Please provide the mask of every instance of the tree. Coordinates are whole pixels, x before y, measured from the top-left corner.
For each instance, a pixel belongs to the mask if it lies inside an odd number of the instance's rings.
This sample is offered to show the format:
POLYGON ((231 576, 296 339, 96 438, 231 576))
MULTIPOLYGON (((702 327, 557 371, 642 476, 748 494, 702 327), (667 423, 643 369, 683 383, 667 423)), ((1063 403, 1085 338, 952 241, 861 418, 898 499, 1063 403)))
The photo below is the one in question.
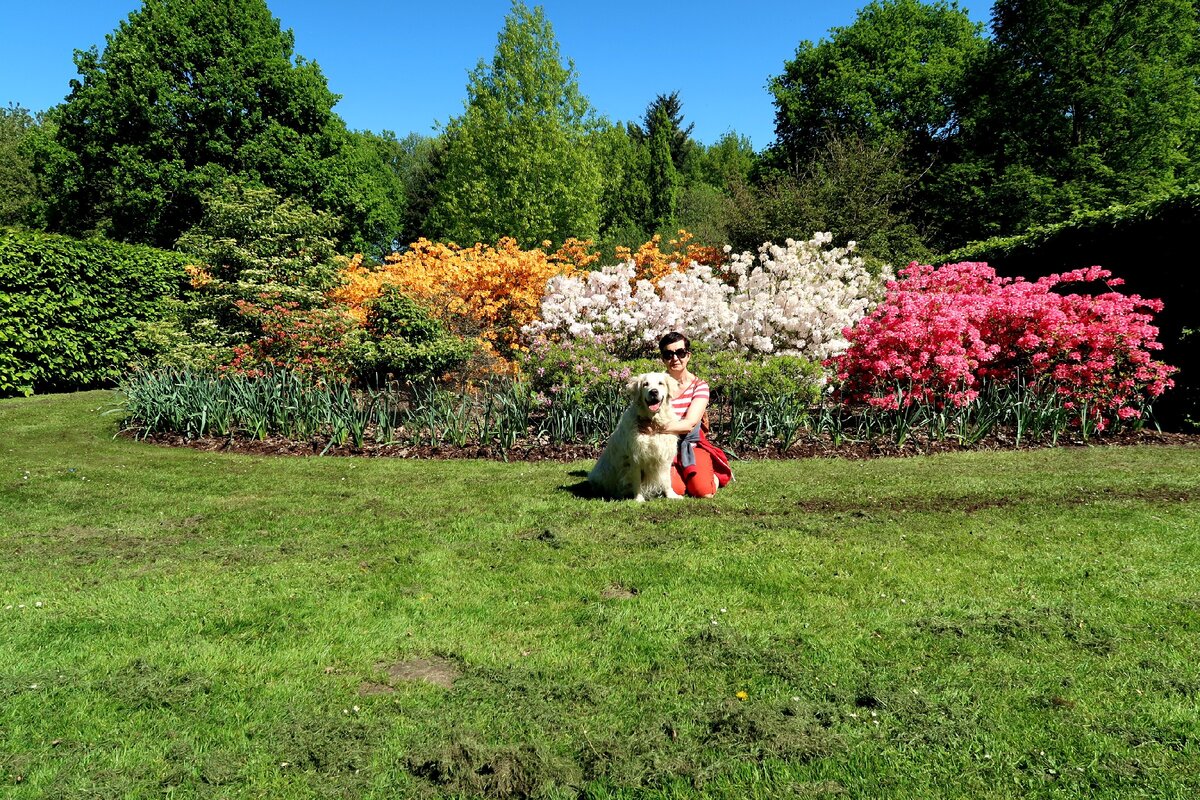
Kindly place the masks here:
POLYGON ((649 153, 647 148, 639 142, 640 130, 635 124, 611 124, 603 121, 599 128, 590 138, 590 147, 597 157, 602 168, 601 212, 599 234, 599 248, 601 252, 611 252, 615 246, 635 247, 648 240, 654 231, 648 222, 650 218, 650 192, 647 180, 649 172, 649 153))
POLYGON ((649 126, 652 132, 646 143, 649 159, 649 172, 647 180, 650 200, 648 224, 651 230, 658 232, 668 231, 674 227, 675 221, 679 175, 672 156, 672 139, 670 121, 667 110, 661 107, 656 110, 649 126))
POLYGON ((419 238, 431 236, 427 226, 427 219, 437 200, 437 187, 442 178, 445 149, 445 137, 430 137, 415 133, 411 133, 400 141, 396 165, 403 183, 406 205, 398 239, 401 247, 416 242, 419 238))
POLYGON ((10 105, 6 108, 0 108, 0 225, 24 225, 36 214, 34 210, 39 200, 38 183, 29 149, 29 140, 38 123, 37 119, 21 106, 10 105))
POLYGON ((481 60, 470 76, 464 113, 445 125, 446 150, 436 200, 428 218, 433 235, 462 243, 493 242, 510 235, 528 247, 545 239, 561 242, 569 237, 594 237, 599 226, 601 177, 598 160, 587 144, 589 136, 596 128, 593 111, 579 89, 573 63, 562 64, 553 31, 540 6, 531 11, 522 2, 515 2, 505 20, 491 65, 481 60))
POLYGON ((956 177, 958 185, 973 184, 981 219, 1000 221, 984 228, 963 231, 965 237, 1018 232, 1030 224, 1060 221, 1081 210, 1102 208, 1162 194, 1200 177, 1200 9, 1194 0, 996 0, 993 13, 994 47, 978 88, 977 120, 967 131, 967 149, 973 157, 956 177))
POLYGON ((696 161, 695 175, 697 179, 714 187, 723 188, 735 179, 745 182, 756 169, 758 157, 749 139, 729 130, 715 144, 703 149, 696 161))
POLYGON ((869 143, 883 140, 904 147, 909 161, 927 166, 938 153, 940 143, 953 136, 959 128, 961 99, 968 80, 987 49, 980 25, 973 23, 955 3, 938 0, 928 4, 917 0, 875 0, 862 8, 851 26, 831 29, 831 39, 815 44, 801 41, 794 59, 786 63, 783 74, 772 79, 769 85, 776 107, 776 155, 779 165, 799 174, 827 137, 851 135, 869 143))
POLYGON ((405 149, 392 131, 377 134, 367 131, 352 131, 337 161, 342 167, 340 176, 344 184, 336 187, 330 203, 336 203, 336 197, 345 198, 338 209, 345 220, 340 238, 355 250, 380 260, 399 244, 407 214, 405 149))
POLYGON ((672 162, 678 172, 684 172, 689 155, 697 147, 690 137, 695 123, 683 127, 682 103, 677 90, 668 95, 659 94, 648 106, 643 116, 641 128, 633 128, 640 142, 646 143, 653 139, 660 130, 665 128, 672 162))
POLYGON ((79 74, 60 113, 57 141, 70 157, 53 175, 64 191, 51 210, 51 225, 68 232, 96 230, 114 238, 168 246, 201 215, 201 195, 232 175, 325 208, 353 205, 348 197, 330 196, 330 187, 341 185, 335 176, 346 167, 335 162, 348 140, 344 124, 331 110, 338 98, 330 91, 318 65, 293 56, 294 37, 272 16, 264 0, 147 0, 107 38, 105 50, 76 51, 75 61, 79 74))

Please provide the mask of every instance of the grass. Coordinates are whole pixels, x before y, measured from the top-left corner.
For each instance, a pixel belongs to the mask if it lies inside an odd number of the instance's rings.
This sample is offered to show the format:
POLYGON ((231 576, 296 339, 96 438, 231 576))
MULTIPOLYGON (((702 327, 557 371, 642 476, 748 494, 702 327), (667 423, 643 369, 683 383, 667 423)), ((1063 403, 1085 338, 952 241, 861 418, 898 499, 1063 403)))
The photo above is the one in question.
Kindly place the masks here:
POLYGON ((737 482, 712 501, 611 503, 581 497, 584 464, 247 457, 160 448, 113 437, 112 394, 97 392, 0 402, 0 793, 6 798, 588 797, 592 798, 999 797, 1192 798, 1200 781, 1200 448, 1089 448, 947 455, 898 460, 757 462, 738 465, 737 482), (404 677, 422 667, 453 687, 404 677))

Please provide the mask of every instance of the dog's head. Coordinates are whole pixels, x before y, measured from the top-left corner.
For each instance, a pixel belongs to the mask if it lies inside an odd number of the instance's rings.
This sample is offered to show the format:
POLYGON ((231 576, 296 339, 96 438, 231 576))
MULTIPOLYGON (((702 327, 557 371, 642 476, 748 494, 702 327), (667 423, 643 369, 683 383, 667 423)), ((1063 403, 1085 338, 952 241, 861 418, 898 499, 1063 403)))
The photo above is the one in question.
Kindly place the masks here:
POLYGON ((626 390, 640 417, 648 419, 662 413, 669 412, 671 399, 678 396, 680 388, 677 381, 664 371, 656 373, 644 373, 632 377, 626 385, 626 390))

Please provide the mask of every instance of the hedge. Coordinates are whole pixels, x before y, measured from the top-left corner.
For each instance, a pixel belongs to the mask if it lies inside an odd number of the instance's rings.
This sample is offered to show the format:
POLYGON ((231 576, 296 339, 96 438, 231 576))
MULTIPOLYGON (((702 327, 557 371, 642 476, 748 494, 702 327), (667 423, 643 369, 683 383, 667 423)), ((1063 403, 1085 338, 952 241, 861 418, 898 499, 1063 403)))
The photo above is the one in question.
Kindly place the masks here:
POLYGON ((117 378, 137 354, 132 331, 136 322, 161 317, 168 298, 180 296, 186 287, 185 256, 149 247, 122 244, 97 238, 81 240, 65 236, 0 227, 0 396, 78 389, 100 385, 117 378))
POLYGON ((1187 331, 1200 331, 1200 262, 1194 238, 1200 227, 1200 184, 1193 184, 1153 200, 1078 214, 1064 223, 1034 228, 1020 236, 995 238, 961 247, 936 262, 985 261, 1002 275, 1034 278, 1071 269, 1100 265, 1126 281, 1120 291, 1164 300, 1165 308, 1156 318, 1164 348, 1158 357, 1181 370, 1175 377, 1176 387, 1155 403, 1156 416, 1169 428, 1200 422, 1200 343, 1196 335, 1188 336, 1187 331))

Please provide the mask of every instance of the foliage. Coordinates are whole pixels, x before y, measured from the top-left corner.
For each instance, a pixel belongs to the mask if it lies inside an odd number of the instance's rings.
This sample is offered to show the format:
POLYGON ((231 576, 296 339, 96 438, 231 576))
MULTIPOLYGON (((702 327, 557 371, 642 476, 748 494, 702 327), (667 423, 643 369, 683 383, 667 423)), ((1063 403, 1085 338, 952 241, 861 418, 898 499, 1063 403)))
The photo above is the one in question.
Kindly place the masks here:
POLYGON ((875 263, 904 263, 931 255, 912 221, 911 202, 915 180, 905 165, 902 148, 886 141, 870 142, 854 134, 826 137, 798 175, 787 171, 763 170, 755 187, 735 178, 729 190, 734 200, 728 226, 730 245, 742 249, 753 248, 763 241, 780 241, 806 231, 819 230, 836 231, 839 244, 856 240, 858 252, 875 263))
POLYGON ((397 251, 409 243, 414 242, 426 235, 426 221, 431 210, 437 201, 437 186, 441 180, 446 144, 445 137, 430 137, 412 133, 400 141, 392 168, 399 172, 402 178, 406 204, 398 239, 397 251))
POLYGON ((674 226, 676 222, 677 194, 679 181, 678 170, 674 163, 670 125, 671 121, 666 110, 660 107, 649 122, 650 134, 646 142, 649 164, 647 181, 649 193, 649 228, 656 231, 674 226))
POLYGON ((185 282, 183 257, 148 247, 123 245, 98 239, 78 240, 63 236, 6 229, 0 232, 0 395, 25 394, 44 389, 71 390, 114 380, 140 353, 132 332, 139 322, 158 319, 165 313, 164 299, 181 293, 185 282))
POLYGON ((181 236, 178 246, 192 261, 188 268, 192 291, 184 302, 172 304, 170 320, 143 327, 138 333, 143 341, 156 343, 162 348, 148 363, 194 367, 231 364, 234 369, 256 370, 297 357, 311 358, 317 372, 341 371, 346 362, 332 338, 349 331, 349 322, 335 319, 340 312, 331 312, 325 293, 335 285, 339 277, 334 236, 339 221, 329 213, 316 211, 298 200, 286 199, 269 189, 251 187, 232 180, 204 196, 201 222, 181 236), (320 343, 301 345, 318 331, 320 343))
POLYGON ((0 108, 0 226, 19 225, 36 228, 40 220, 40 211, 44 203, 44 189, 38 177, 36 166, 36 138, 45 135, 48 124, 43 114, 34 115, 20 106, 11 104, 6 108, 0 108))
POLYGON ((1180 368, 1174 390, 1155 403, 1155 415, 1166 425, 1176 425, 1188 418, 1200 418, 1200 349, 1182 339, 1184 330, 1200 328, 1200 312, 1193 300, 1200 292, 1200 272, 1170 266, 1194 261, 1192 239, 1185 233, 1200 226, 1200 185, 1193 184, 1152 200, 1111 207, 1102 211, 1080 212, 1064 223, 1033 227, 1022 236, 993 238, 961 248, 943 257, 942 261, 986 261, 1004 275, 1028 274, 1030 278, 1101 262, 1126 278, 1128 290, 1145 296, 1164 298, 1164 308, 1156 318, 1164 348, 1160 358, 1180 368), (1151 267, 1147 263, 1147 252, 1155 254, 1151 267))
POLYGON ((504 238, 494 247, 482 244, 468 247, 418 240, 404 252, 390 255, 378 269, 368 269, 359 258, 347 265, 340 285, 330 296, 363 319, 363 307, 390 285, 423 304, 458 336, 479 336, 485 349, 507 360, 520 350, 519 329, 535 318, 546 282, 552 277, 585 265, 595 258, 586 252, 586 244, 571 240, 550 255, 541 249, 523 250, 514 238, 504 238))
POLYGON ((229 361, 218 366, 222 370, 253 376, 263 376, 285 368, 310 379, 342 380, 358 366, 348 340, 354 320, 337 308, 305 308, 295 301, 282 301, 265 292, 254 301, 238 300, 233 304, 240 326, 255 331, 249 341, 233 345, 229 361))
POLYGON ((723 264, 674 263, 641 279, 646 269, 633 259, 584 274, 568 274, 552 278, 541 301, 540 318, 524 327, 526 335, 566 339, 584 338, 596 341, 627 358, 649 351, 665 331, 680 330, 696 341, 745 353, 797 355, 820 361, 846 347, 841 331, 865 314, 891 271, 874 274, 847 248, 831 248, 829 234, 819 234, 810 240, 761 247, 756 257, 748 252, 729 256, 723 264))
POLYGON ((798 46, 795 58, 786 62, 784 72, 769 82, 776 107, 777 156, 790 171, 798 174, 827 137, 860 139, 872 145, 882 143, 903 147, 911 160, 926 166, 942 140, 954 134, 959 126, 960 102, 969 76, 986 49, 980 26, 970 21, 964 9, 944 0, 874 0, 859 10, 853 25, 832 29, 830 38, 815 45, 805 40, 798 46))
POLYGON ((474 350, 469 343, 450 334, 443 323, 433 318, 428 311, 406 295, 395 284, 384 284, 377 297, 365 303, 365 328, 369 335, 358 355, 356 368, 360 375, 391 376, 395 379, 435 378, 464 366, 474 350))
POLYGON ((689 158, 699 147, 690 137, 695 124, 689 124, 685 127, 683 123, 682 106, 678 91, 673 91, 669 95, 659 94, 647 107, 640 126, 631 126, 630 132, 638 143, 645 144, 654 140, 660 133, 665 135, 671 162, 679 174, 686 172, 689 158))
POLYGON ((286 196, 347 211, 346 182, 337 176, 348 168, 337 160, 348 141, 344 125, 332 110, 336 100, 317 64, 293 57, 294 36, 274 18, 263 0, 233 0, 216 4, 204 0, 148 0, 108 36, 103 54, 94 49, 75 53, 79 76, 58 116, 57 143, 71 157, 50 175, 61 191, 54 199, 50 222, 63 231, 101 231, 112 238, 169 246, 200 218, 202 196, 230 176, 262 183, 286 196))
POLYGON ((333 205, 347 221, 338 232, 338 239, 352 251, 364 252, 377 260, 391 252, 403 242, 405 221, 409 213, 406 189, 410 165, 403 145, 389 130, 380 135, 367 131, 352 131, 338 161, 343 182, 329 188, 342 192, 343 200, 333 205))
POLYGON ((1200 20, 1193 0, 1151 0, 1144 2, 1066 0, 1032 3, 999 0, 993 8, 994 43, 981 87, 978 116, 969 144, 987 167, 977 181, 983 191, 979 204, 985 208, 994 192, 1008 192, 1013 214, 1023 214, 1005 233, 1036 223, 1059 221, 1080 210, 1142 200, 1196 179, 1200 144, 1200 70, 1200 20))
POLYGON ((612 125, 602 121, 597 131, 591 137, 592 146, 602 167, 602 185, 598 242, 603 252, 611 252, 615 246, 631 246, 645 241, 656 232, 650 226, 649 151, 641 142, 635 125, 612 125))
POLYGON ((446 147, 435 202, 426 221, 429 235, 466 245, 512 237, 526 247, 548 239, 559 243, 571 237, 594 237, 599 226, 601 178, 599 164, 587 141, 595 126, 592 109, 579 89, 573 63, 562 64, 553 31, 540 6, 531 10, 516 1, 505 20, 491 65, 480 62, 470 76, 464 114, 449 121, 444 132, 446 147))
POLYGON ((1032 283, 1019 279, 1003 279, 983 263, 960 263, 936 268, 914 264, 901 271, 900 279, 889 284, 887 299, 847 333, 850 349, 830 361, 842 384, 838 389, 847 400, 894 409, 925 401, 956 406, 974 399, 983 383, 1036 385, 1050 380, 1068 409, 1077 408, 1100 430, 1115 419, 1141 418, 1143 407, 1170 387, 1173 368, 1152 359, 1152 351, 1161 349, 1151 315, 1162 308, 1162 302, 1124 295, 1111 289, 1122 282, 1098 267, 1051 275, 1032 283), (1056 293, 1055 288, 1102 281, 1109 290, 1095 296, 1056 293))

